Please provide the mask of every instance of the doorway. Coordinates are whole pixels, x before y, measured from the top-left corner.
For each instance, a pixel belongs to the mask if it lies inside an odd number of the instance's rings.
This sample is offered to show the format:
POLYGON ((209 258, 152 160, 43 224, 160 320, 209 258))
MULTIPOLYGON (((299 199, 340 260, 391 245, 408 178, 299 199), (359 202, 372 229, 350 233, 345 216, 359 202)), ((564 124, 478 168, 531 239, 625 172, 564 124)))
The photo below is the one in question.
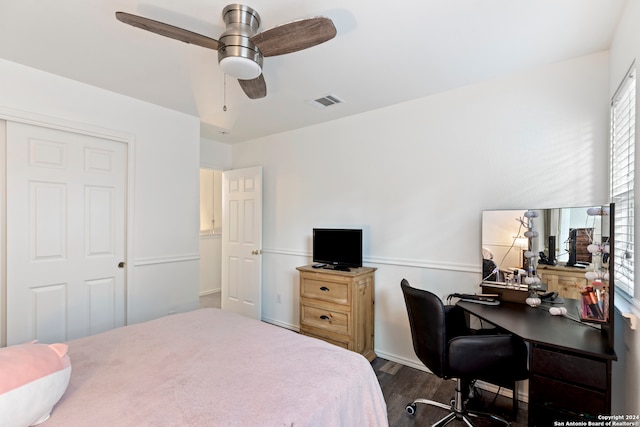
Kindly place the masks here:
POLYGON ((201 307, 213 307, 220 308, 221 276, 221 262, 222 258, 221 247, 222 225, 222 171, 208 168, 200 168, 200 267, 199 294, 201 307))

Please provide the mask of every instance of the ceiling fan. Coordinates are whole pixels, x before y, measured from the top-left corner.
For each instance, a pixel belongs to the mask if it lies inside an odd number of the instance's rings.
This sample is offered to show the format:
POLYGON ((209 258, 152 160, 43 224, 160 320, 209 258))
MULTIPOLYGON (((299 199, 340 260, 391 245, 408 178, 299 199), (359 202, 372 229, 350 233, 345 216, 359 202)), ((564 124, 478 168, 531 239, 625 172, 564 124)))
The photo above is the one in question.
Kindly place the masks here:
POLYGON ((116 18, 122 22, 157 34, 218 51, 218 62, 224 73, 237 78, 240 85, 247 96, 252 99, 262 98, 266 96, 266 83, 262 73, 263 57, 275 56, 294 52, 318 45, 335 37, 336 29, 332 21, 325 17, 314 17, 295 21, 274 27, 262 32, 258 32, 260 25, 260 16, 253 8, 240 4, 230 4, 223 9, 222 16, 227 27, 218 40, 158 21, 120 11, 116 13, 116 18))

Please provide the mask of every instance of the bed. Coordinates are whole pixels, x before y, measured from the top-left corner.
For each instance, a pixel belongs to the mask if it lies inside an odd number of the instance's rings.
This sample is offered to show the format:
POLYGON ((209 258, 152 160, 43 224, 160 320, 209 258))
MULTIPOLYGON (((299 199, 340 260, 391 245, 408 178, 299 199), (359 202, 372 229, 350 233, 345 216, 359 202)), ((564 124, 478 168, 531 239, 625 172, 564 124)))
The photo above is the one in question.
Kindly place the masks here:
POLYGON ((42 427, 75 426, 322 426, 388 426, 386 405, 375 374, 369 362, 361 355, 292 331, 217 309, 201 309, 124 327, 68 342, 72 371, 68 388, 42 427))

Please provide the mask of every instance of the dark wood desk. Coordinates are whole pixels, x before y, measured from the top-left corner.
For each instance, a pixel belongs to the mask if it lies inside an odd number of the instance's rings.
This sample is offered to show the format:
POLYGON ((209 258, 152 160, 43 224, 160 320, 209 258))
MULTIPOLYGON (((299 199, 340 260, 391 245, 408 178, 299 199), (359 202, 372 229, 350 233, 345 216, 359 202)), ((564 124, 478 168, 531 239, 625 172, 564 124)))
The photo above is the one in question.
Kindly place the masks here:
MULTIPOLYGON (((491 306, 466 302, 458 302, 458 306, 477 317, 519 336, 529 343, 529 426, 543 426, 552 425, 556 421, 576 420, 580 421, 596 419, 598 414, 610 414, 611 406, 611 363, 617 359, 606 333, 583 323, 577 322, 562 316, 552 316, 543 307, 533 308, 523 304, 504 301, 498 306, 491 306)), ((570 306, 573 300, 567 300, 565 305, 570 306)))

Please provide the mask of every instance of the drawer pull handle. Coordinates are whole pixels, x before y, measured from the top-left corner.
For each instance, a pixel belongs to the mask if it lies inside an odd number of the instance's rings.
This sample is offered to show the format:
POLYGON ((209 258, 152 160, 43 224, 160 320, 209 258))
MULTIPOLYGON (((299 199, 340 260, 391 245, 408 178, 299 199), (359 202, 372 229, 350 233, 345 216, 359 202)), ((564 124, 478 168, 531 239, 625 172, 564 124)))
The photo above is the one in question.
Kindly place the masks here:
POLYGON ((330 317, 326 315, 322 315, 321 314, 320 319, 325 320, 330 320, 330 317))
POLYGON ((323 286, 319 289, 324 292, 328 292, 330 289, 327 287, 323 286))

